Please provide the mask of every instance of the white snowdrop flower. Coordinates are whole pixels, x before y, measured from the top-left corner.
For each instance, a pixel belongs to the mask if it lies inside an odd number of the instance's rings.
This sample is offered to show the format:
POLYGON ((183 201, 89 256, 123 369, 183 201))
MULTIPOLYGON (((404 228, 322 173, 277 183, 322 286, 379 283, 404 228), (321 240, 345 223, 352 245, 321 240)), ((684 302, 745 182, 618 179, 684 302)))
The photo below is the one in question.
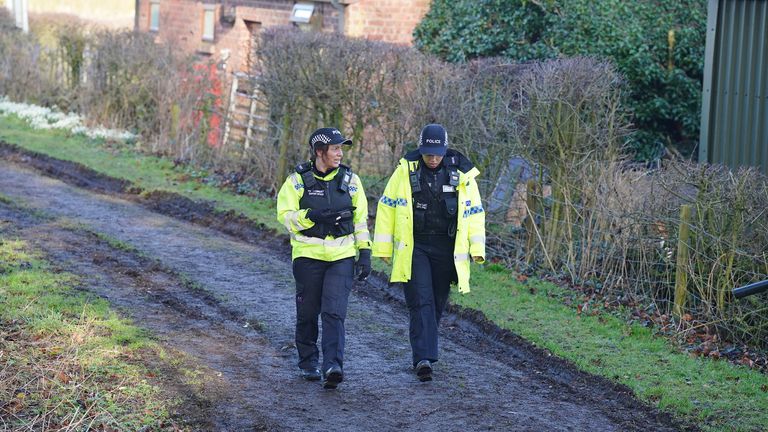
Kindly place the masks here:
POLYGON ((75 113, 65 113, 48 108, 28 104, 11 102, 6 96, 0 96, 0 115, 15 115, 24 120, 33 128, 38 130, 59 129, 68 130, 75 134, 83 134, 91 138, 98 138, 125 141, 136 139, 136 135, 126 131, 103 128, 104 127, 89 128, 83 125, 82 117, 75 113))

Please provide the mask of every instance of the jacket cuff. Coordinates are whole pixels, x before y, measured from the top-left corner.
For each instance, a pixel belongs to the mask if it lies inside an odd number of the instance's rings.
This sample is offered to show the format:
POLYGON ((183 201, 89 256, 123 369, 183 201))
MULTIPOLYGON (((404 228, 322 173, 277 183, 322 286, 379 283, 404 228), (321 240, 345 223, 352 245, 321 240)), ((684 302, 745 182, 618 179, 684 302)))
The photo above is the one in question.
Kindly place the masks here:
POLYGON ((470 255, 473 256, 477 256, 481 257, 485 260, 485 246, 483 245, 471 245, 470 248, 470 255))

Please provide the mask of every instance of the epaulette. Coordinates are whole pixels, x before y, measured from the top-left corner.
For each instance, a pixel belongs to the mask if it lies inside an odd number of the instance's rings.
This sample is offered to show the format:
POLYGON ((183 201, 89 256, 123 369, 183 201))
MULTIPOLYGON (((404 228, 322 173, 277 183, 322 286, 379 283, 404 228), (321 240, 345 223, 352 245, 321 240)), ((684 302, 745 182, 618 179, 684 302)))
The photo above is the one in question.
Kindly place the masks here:
POLYGON ((344 164, 340 164, 339 169, 339 173, 338 175, 342 176, 338 188, 340 191, 347 192, 349 191, 349 185, 351 181, 352 177, 352 171, 350 167, 344 164))
POLYGON ((312 169, 312 163, 311 161, 307 161, 296 165, 295 170, 298 174, 303 174, 303 173, 312 169))
POLYGON ((313 165, 311 161, 306 161, 296 166, 295 170, 302 178, 303 183, 305 188, 311 188, 317 182, 312 172, 312 167, 313 165))

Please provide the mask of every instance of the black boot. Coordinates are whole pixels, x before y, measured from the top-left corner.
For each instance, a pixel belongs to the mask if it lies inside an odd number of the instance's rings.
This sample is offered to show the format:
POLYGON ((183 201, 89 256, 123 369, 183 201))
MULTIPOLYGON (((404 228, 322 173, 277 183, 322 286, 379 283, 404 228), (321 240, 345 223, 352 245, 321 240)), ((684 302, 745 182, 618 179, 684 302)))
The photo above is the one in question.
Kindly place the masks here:
POLYGON ((321 374, 320 370, 316 367, 312 368, 306 369, 301 369, 301 377, 306 380, 309 381, 319 381, 321 378, 321 374))
POLYGON ((323 387, 326 389, 336 389, 339 383, 343 382, 343 374, 342 369, 338 366, 331 366, 325 373, 323 387))
POLYGON ((420 382, 432 381, 432 366, 430 360, 421 360, 415 365, 414 369, 418 378, 420 382))

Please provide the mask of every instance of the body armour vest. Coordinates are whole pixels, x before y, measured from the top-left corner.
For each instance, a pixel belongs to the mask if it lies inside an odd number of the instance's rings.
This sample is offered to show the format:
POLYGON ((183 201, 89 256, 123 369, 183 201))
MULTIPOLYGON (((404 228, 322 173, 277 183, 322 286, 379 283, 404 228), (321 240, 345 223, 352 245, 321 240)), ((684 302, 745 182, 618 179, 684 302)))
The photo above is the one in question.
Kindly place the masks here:
MULTIPOLYGON (((311 162, 298 165, 295 171, 301 175, 304 183, 304 192, 299 201, 300 209, 313 209, 339 211, 352 209, 352 200, 348 190, 352 174, 351 168, 340 164, 337 175, 329 181, 324 181, 314 177, 311 162)), ((302 234, 311 237, 324 238, 329 235, 337 238, 354 233, 354 223, 351 216, 348 218, 344 218, 336 225, 317 223, 310 228, 301 231, 302 234)))
POLYGON ((414 187, 417 179, 412 179, 412 185, 414 205, 414 235, 446 235, 451 237, 455 236, 457 221, 458 199, 456 188, 452 181, 452 176, 455 172, 455 167, 447 167, 443 165, 435 171, 422 166, 421 160, 419 169, 414 173, 418 178, 418 186, 414 187))

